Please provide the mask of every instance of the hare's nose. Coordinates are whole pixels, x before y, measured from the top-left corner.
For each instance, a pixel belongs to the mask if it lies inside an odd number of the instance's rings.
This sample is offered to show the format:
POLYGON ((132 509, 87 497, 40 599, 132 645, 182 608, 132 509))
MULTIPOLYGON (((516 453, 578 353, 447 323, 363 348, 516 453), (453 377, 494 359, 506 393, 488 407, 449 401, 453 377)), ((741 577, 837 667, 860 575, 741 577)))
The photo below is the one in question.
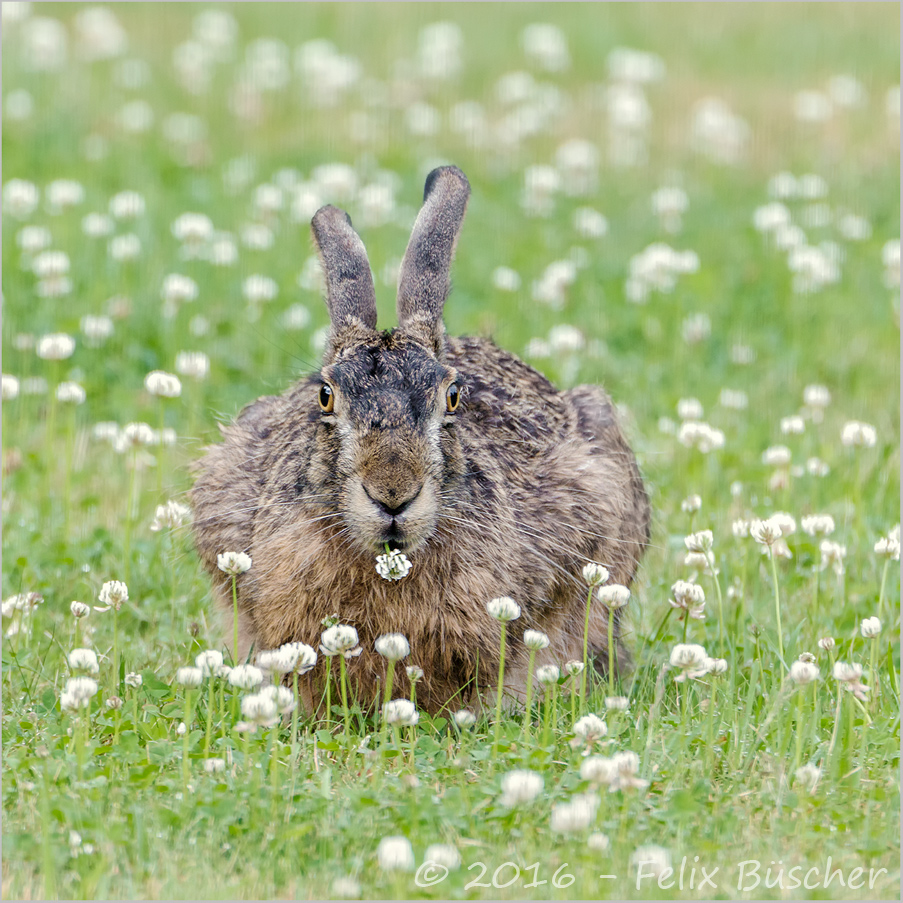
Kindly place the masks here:
POLYGON ((416 499, 419 496, 422 486, 418 486, 410 493, 406 499, 399 501, 393 497, 395 493, 387 493, 385 498, 379 498, 380 493, 375 493, 368 490, 365 485, 364 490, 370 500, 382 515, 390 519, 396 519, 405 512, 416 499))

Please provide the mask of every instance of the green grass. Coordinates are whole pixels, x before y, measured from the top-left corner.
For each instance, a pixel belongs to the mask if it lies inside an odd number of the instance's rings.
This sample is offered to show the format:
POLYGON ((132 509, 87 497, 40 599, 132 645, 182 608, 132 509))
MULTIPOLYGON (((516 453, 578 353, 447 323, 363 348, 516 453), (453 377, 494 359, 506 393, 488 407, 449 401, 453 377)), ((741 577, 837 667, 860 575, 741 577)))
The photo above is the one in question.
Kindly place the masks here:
MULTIPOLYGON (((364 897, 867 897, 899 895, 899 565, 877 557, 873 545, 899 522, 899 289, 885 283, 882 249, 899 238, 899 120, 885 113, 885 93, 899 82, 899 8, 888 4, 649 5, 243 4, 231 7, 240 29, 233 57, 215 65, 207 93, 186 92, 173 71, 173 49, 190 35, 195 6, 115 5, 134 56, 149 63, 150 82, 134 90, 122 86, 115 61, 82 62, 72 26, 80 4, 43 4, 31 13, 57 17, 69 30, 69 61, 56 73, 30 71, 21 23, 3 24, 3 183, 24 178, 41 188, 42 204, 25 220, 3 213, 3 372, 20 378, 44 377, 51 389, 3 402, 3 598, 34 591, 44 596, 23 631, 3 641, 3 891, 5 898, 251 898, 340 896, 332 882, 350 876, 364 897), (352 702, 348 734, 336 686, 330 724, 301 718, 297 743, 288 726, 238 735, 228 686, 208 714, 206 691, 192 692, 188 738, 176 734, 187 705, 174 673, 204 649, 228 646, 186 528, 151 532, 154 508, 190 488, 189 465, 242 405, 316 367, 315 333, 328 322, 318 290, 299 287, 297 277, 313 253, 307 224, 277 213, 271 249, 250 250, 237 237, 253 218, 252 191, 288 166, 307 179, 315 165, 351 163, 364 184, 380 170, 397 174, 394 221, 360 228, 376 278, 381 325, 394 323, 394 287, 382 275, 403 252, 429 167, 455 161, 474 186, 445 319, 450 332, 488 334, 518 354, 558 323, 577 326, 588 343, 582 351, 527 359, 560 385, 600 382, 620 405, 650 491, 655 525, 627 619, 636 668, 617 688, 631 700, 628 712, 605 712, 606 684, 578 701, 564 681, 548 714, 538 689, 529 734, 522 713, 505 716, 494 755, 494 699, 471 730, 422 714, 417 728, 382 737, 365 700, 352 702), (871 236, 847 242, 833 225, 803 228, 810 244, 835 241, 844 253, 839 281, 811 294, 794 293, 785 256, 752 227, 772 175, 782 170, 823 175, 835 220, 845 208, 869 219, 871 236), (358 59, 367 81, 330 109, 311 106, 295 73, 284 90, 263 93, 258 121, 237 119, 227 100, 251 40, 276 36, 290 48, 320 36, 358 59), (607 162, 606 55, 625 44, 658 53, 666 76, 644 89, 652 113, 644 164, 620 169, 607 162), (498 77, 519 69, 559 89, 556 111, 541 132, 507 151, 497 139, 475 148, 449 128, 449 112, 459 100, 477 100, 494 123, 506 112, 494 93, 498 77), (609 730, 597 753, 636 752, 647 788, 600 793, 592 828, 553 834, 552 809, 593 788, 581 778, 572 707, 604 716, 609 730), (552 163, 558 146, 574 137, 592 141, 602 154, 598 186, 585 197, 558 196, 548 218, 525 216, 520 205, 526 166, 552 163), (130 599, 116 617, 121 674, 113 673, 113 613, 91 611, 79 640, 100 654, 99 690, 86 717, 60 711, 75 628, 69 601, 92 603, 107 579, 128 580, 130 599), (712 529, 727 639, 721 650, 715 582, 703 574, 708 619, 684 624, 668 614, 671 584, 688 577, 683 536, 712 529), (720 97, 748 122, 751 138, 738 162, 718 165, 692 149, 692 106, 703 97, 720 97), (641 306, 624 298, 629 259, 657 240, 698 253, 700 268, 641 306), (142 252, 133 263, 112 260, 105 239, 84 236, 81 219, 127 188, 145 197, 146 213, 114 228, 139 236, 142 252), (70 260, 71 294, 41 299, 16 237, 26 223, 45 225, 70 260), (441 19, 461 26, 463 68, 457 80, 432 84, 412 77, 419 29, 441 19), (463 865, 431 889, 377 863, 379 840, 398 834, 409 838, 419 868, 431 843, 455 846, 463 865), (232 267, 182 259, 170 224, 186 211, 202 212, 239 243, 232 267), (179 439, 139 469, 91 433, 97 422, 162 421, 179 439), (793 95, 845 72, 860 80, 868 100, 817 125, 794 120, 793 95), (685 448, 659 424, 686 397, 697 397, 726 444, 707 455, 685 448), (789 511, 799 524, 775 573, 754 540, 733 538, 732 522, 789 511), (142 385, 151 369, 172 370, 183 349, 208 353, 211 373, 160 407, 142 385), (566 35, 573 65, 562 73, 543 73, 519 48, 524 25, 554 21, 566 35), (561 310, 531 300, 531 283, 578 247, 587 254, 561 310), (727 673, 681 684, 664 664, 683 638, 728 661, 727 673), (844 575, 820 569, 819 541, 802 532, 801 518, 830 513, 846 554, 844 575), (648 844, 667 849, 684 887, 637 883, 631 856, 648 844), (207 133, 188 165, 161 127, 174 111, 199 115, 207 133), (780 419, 801 411, 803 388, 815 382, 830 388, 832 404, 799 435, 781 435, 780 419), (690 202, 678 235, 664 233, 650 205, 655 188, 683 186, 690 202), (501 778, 524 767, 542 775, 545 789, 534 802, 511 809, 501 804, 501 778), (200 295, 169 320, 161 315, 160 287, 169 272, 193 277, 200 295), (795 689, 778 659, 776 587, 787 666, 803 652, 816 654, 820 680, 795 689), (438 134, 413 137, 405 127, 404 106, 421 93, 442 115, 438 134), (44 187, 62 177, 82 183, 84 202, 56 216, 43 207, 44 187), (59 364, 39 359, 20 336, 76 335, 76 353, 59 364), (249 320, 241 281, 257 272, 277 280, 279 295, 249 320), (117 124, 120 107, 139 96, 151 105, 155 123, 147 133, 127 136, 117 124), (868 697, 860 704, 831 677, 833 660, 862 664, 868 697), (602 211, 611 227, 602 239, 580 238, 571 221, 583 205, 602 211), (79 332, 82 315, 113 313, 113 337, 93 349, 79 332), (794 470, 781 488, 761 455, 777 443, 791 448, 794 470), (877 445, 851 450, 839 441, 849 419, 874 425, 877 445), (255 174, 239 191, 228 191, 222 173, 241 156, 253 159, 255 174), (53 387, 65 379, 82 384, 88 400, 76 408, 51 403, 53 387), (513 295, 491 287, 500 264, 517 269, 523 286, 513 295), (685 320, 707 314, 711 335, 694 345, 681 338, 685 320), (17 88, 30 93, 35 109, 24 121, 10 117, 8 99, 17 88), (349 114, 364 111, 373 118, 373 136, 355 143, 349 114), (824 882, 829 859, 845 880, 865 868, 862 889, 824 882), (296 303, 311 314, 305 329, 287 330, 282 315, 296 303), (223 773, 202 768, 209 717, 211 755, 229 760, 223 773), (748 394, 744 411, 718 404, 725 387, 748 394), (794 771, 810 761, 822 772, 809 793, 794 771), (884 628, 875 640, 860 636, 862 619, 878 615, 884 628), (831 467, 825 478, 804 472, 813 455, 831 467), (102 159, 85 155, 89 135, 104 139, 102 159), (591 832, 608 835, 607 852, 587 845, 591 832), (755 351, 752 363, 735 363, 738 343, 755 351), (680 511, 692 493, 703 499, 696 515, 680 511), (811 869, 818 891, 792 887, 811 869), (140 689, 120 681, 128 671, 144 675, 140 689), (830 655, 816 644, 827 635, 838 643, 830 655), (103 706, 112 694, 124 700, 118 713, 103 706), (784 865, 783 887, 764 881, 784 865), (886 869, 869 890, 868 869, 886 869), (718 886, 700 887, 703 866, 718 886)), ((345 205, 356 223, 367 222, 355 195, 345 205)), ((801 223, 809 201, 786 202, 801 223)))

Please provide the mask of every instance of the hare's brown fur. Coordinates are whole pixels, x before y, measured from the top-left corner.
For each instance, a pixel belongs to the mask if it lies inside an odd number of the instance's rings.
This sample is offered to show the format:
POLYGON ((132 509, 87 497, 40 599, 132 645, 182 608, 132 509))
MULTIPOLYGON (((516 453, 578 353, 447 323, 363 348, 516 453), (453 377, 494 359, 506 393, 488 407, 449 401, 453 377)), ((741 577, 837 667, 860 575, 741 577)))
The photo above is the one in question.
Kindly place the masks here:
MULTIPOLYGON (((509 595, 522 606, 522 618, 510 624, 505 686, 516 696, 523 696, 527 655, 521 639, 525 629, 543 630, 552 641, 536 663, 581 659, 587 588, 580 571, 591 560, 608 566, 612 583, 630 584, 649 535, 649 507, 635 459, 620 431, 611 401, 600 388, 584 386, 560 393, 538 372, 484 338, 446 339, 440 324, 448 271, 464 203, 455 223, 436 226, 452 201, 432 198, 428 180, 427 198, 403 265, 399 329, 375 332, 375 313, 357 295, 366 290, 370 272, 354 271, 350 283, 344 257, 330 259, 331 235, 315 230, 328 279, 333 330, 324 368, 280 395, 262 398, 247 407, 225 431, 223 443, 208 450, 192 493, 197 547, 225 612, 232 612, 231 579, 216 569, 217 554, 228 550, 248 552, 254 565, 237 579, 242 653, 298 640, 316 646, 324 618, 334 614, 358 630, 363 653, 349 662, 348 674, 362 704, 373 701, 387 665, 374 649, 375 638, 387 633, 404 633, 411 645, 410 662, 424 670, 416 701, 429 711, 475 703, 497 676, 500 626, 486 611, 487 600, 509 595), (413 492, 419 512, 409 575, 395 583, 376 573, 370 504, 399 511, 413 492), (422 241, 446 229, 444 288, 417 278, 424 268, 422 241), (317 397, 328 376, 349 413, 326 424, 317 397), (430 407, 451 379, 460 388, 462 401, 453 417, 430 407), (407 266, 408 309, 401 303, 407 266)), ((598 667, 609 668, 607 608, 593 602, 589 644, 598 667)), ((327 224, 340 230, 341 255, 358 253, 350 227, 335 219, 327 224)), ((463 175, 450 167, 440 172, 439 189, 457 190, 463 175)), ((307 688, 309 706, 318 701, 324 673, 320 664, 307 688)), ((409 689, 402 669, 397 669, 398 696, 409 689)))

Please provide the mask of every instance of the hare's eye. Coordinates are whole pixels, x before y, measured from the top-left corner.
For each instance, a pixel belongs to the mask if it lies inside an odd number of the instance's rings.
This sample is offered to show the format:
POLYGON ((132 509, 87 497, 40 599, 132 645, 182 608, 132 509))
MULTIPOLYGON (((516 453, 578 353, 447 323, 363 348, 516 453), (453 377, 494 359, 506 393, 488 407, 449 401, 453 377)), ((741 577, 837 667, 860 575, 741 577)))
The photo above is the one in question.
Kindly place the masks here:
POLYGON ((447 412, 452 413, 457 409, 460 401, 460 392, 456 384, 452 384, 447 390, 446 395, 446 406, 447 412))
POLYGON ((325 384, 321 386, 319 393, 319 402, 321 409, 324 413, 332 413, 334 406, 334 393, 331 387, 325 384))

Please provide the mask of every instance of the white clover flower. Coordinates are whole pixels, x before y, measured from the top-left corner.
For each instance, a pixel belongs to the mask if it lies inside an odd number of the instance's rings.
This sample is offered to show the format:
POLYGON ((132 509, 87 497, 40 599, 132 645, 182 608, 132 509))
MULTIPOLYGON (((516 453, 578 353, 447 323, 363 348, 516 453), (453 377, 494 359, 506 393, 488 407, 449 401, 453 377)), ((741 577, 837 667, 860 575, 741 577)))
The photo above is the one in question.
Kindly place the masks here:
POLYGON ((228 675, 228 681, 230 685, 240 689, 251 690, 259 686, 264 681, 264 675, 262 670, 253 665, 247 664, 239 664, 232 668, 228 675))
POLYGON ((706 674, 706 661, 708 657, 704 648, 697 644, 678 644, 672 650, 670 657, 670 665, 682 671, 675 679, 676 682, 683 682, 688 679, 696 679, 706 674))
POLYGON ((114 328, 113 321, 109 316, 103 315, 86 315, 80 319, 80 327, 82 332, 85 336, 88 345, 92 347, 98 347, 113 334, 114 328))
POLYGON ((701 403, 698 399, 690 397, 679 399, 676 409, 679 419, 686 421, 700 421, 704 414, 704 409, 701 403))
POLYGON ((818 667, 813 663, 799 660, 794 662, 791 666, 789 674, 791 679, 797 684, 803 686, 808 684, 818 679, 820 675, 818 667))
POLYGON ((271 674, 285 674, 294 671, 297 659, 297 651, 287 644, 273 650, 265 650, 258 653, 256 659, 257 666, 262 670, 271 674))
POLYGON ((362 650, 358 644, 359 640, 357 631, 353 626, 337 624, 326 629, 321 636, 320 652, 329 657, 337 655, 342 655, 347 659, 361 655, 362 650))
POLYGON ((803 434, 805 430, 805 421, 800 415, 792 415, 781 419, 780 424, 781 433, 785 435, 796 435, 803 434))
POLYGON ((749 521, 742 519, 738 519, 732 522, 732 532, 735 538, 747 538, 750 534, 750 529, 751 525, 749 521))
POLYGON ((88 706, 92 697, 99 691, 98 683, 92 678, 84 676, 68 678, 60 698, 61 708, 68 711, 76 711, 80 708, 84 708, 88 706))
POLYGON ((287 714, 293 711, 297 704, 294 694, 289 688, 281 685, 272 685, 266 687, 260 691, 260 695, 267 699, 271 700, 275 705, 277 710, 280 714, 287 714))
POLYGON ((574 678, 580 675, 583 671, 585 667, 583 661, 571 660, 566 663, 564 667, 565 673, 569 676, 574 678))
POLYGON ((697 493, 684 499, 681 503, 681 511, 685 513, 694 513, 699 511, 702 506, 702 499, 697 493))
POLYGON ((624 696, 609 696, 605 698, 605 706, 606 710, 615 711, 623 711, 627 709, 629 705, 629 698, 624 696))
POLYGON ((112 218, 102 213, 93 212, 85 215, 81 222, 81 227, 84 234, 90 238, 102 238, 110 235, 114 232, 115 225, 112 218))
POLYGON ((161 290, 161 298, 167 305, 174 306, 180 303, 194 301, 198 296, 199 289, 197 283, 189 277, 179 274, 169 274, 164 278, 161 290))
POLYGON ((786 467, 790 465, 792 459, 792 455, 790 449, 782 445, 768 447, 762 455, 762 461, 764 465, 778 467, 786 467))
POLYGON ((871 617, 865 619, 861 622, 860 629, 861 634, 864 638, 869 639, 875 638, 880 634, 882 627, 881 623, 878 617, 871 617))
POLYGON ((706 657, 704 665, 706 673, 716 676, 726 673, 728 669, 728 663, 725 659, 721 659, 706 657))
POLYGON ((201 671, 203 676, 208 678, 217 675, 220 667, 223 665, 223 655, 219 651, 210 649, 203 651, 196 656, 195 662, 195 666, 201 671))
POLYGON ((375 641, 375 647, 378 654, 390 661, 397 661, 406 657, 410 654, 410 646, 407 639, 401 634, 395 633, 381 636, 375 641))
POLYGON ((616 775, 616 769, 612 758, 595 755, 586 757, 581 763, 579 773, 581 778, 597 785, 609 785, 616 775))
POLYGON ((849 421, 844 425, 841 435, 841 441, 844 446, 851 447, 873 447, 876 445, 877 435, 875 427, 863 422, 855 421, 849 421))
POLYGON ((78 671, 85 671, 91 674, 95 674, 99 673, 99 666, 97 656, 93 650, 85 648, 78 648, 72 650, 68 655, 67 659, 70 669, 78 671))
POLYGON ((335 878, 331 885, 331 894, 334 899, 345 900, 351 900, 361 898, 362 890, 360 883, 350 876, 335 878))
POLYGON ((262 692, 243 697, 241 701, 241 712, 243 717, 253 725, 263 727, 272 727, 278 720, 278 710, 276 700, 262 692))
POLYGON ((534 771, 521 769, 512 771, 504 775, 501 781, 501 787, 502 791, 501 804, 507 808, 512 808, 529 803, 538 797, 544 787, 544 781, 542 776, 534 771))
POLYGON ((3 186, 3 210, 19 219, 25 219, 33 213, 39 201, 39 191, 33 183, 19 179, 12 179, 3 186))
POLYGON ((453 720, 458 727, 463 730, 468 729, 474 726, 476 722, 476 715, 471 711, 466 709, 462 709, 455 712, 453 716, 453 720))
POLYGON ((134 672, 130 672, 125 675, 125 681, 126 685, 135 688, 141 687, 143 683, 143 679, 141 674, 134 672))
POLYGON ((528 630, 524 632, 523 639, 524 645, 529 649, 537 651, 547 648, 550 644, 550 639, 546 634, 535 630, 528 630))
POLYGON ((558 833, 574 833, 584 830, 590 826, 595 818, 600 798, 594 794, 575 794, 568 802, 557 804, 552 807, 550 826, 552 831, 558 833))
POLYGON ((644 789, 648 786, 649 782, 638 777, 640 762, 638 755, 631 751, 623 751, 615 754, 612 760, 616 775, 610 784, 610 791, 614 792, 619 790, 632 789, 644 789))
POLYGON ((583 567, 582 574, 586 583, 591 586, 597 586, 606 582, 609 578, 609 570, 603 565, 596 563, 589 563, 583 567))
POLYGON ((411 570, 412 564, 405 554, 398 550, 393 550, 386 554, 381 554, 376 556, 376 571, 383 579, 396 581, 404 578, 411 570))
POLYGON ((177 372, 184 376, 188 376, 197 379, 203 379, 208 375, 210 368, 210 361, 208 355, 203 352, 182 351, 177 354, 175 361, 175 368, 177 372))
POLYGON ((521 614, 521 608, 514 600, 506 596, 491 599, 486 605, 487 610, 491 617, 503 623, 506 623, 519 618, 521 614))
POLYGON ((188 666, 179 668, 176 673, 176 683, 190 689, 198 687, 203 682, 204 673, 200 667, 194 667, 188 666))
POLYGON ((829 637, 823 637, 818 640, 818 646, 824 650, 828 651, 836 647, 836 641, 832 637, 828 636, 829 637))
POLYGON ((245 553, 229 551, 217 555, 217 566, 219 570, 231 576, 236 576, 248 571, 252 564, 252 558, 245 553))
POLYGON ((460 855, 455 847, 445 844, 433 844, 427 848, 424 857, 424 862, 432 862, 440 866, 449 870, 455 870, 459 868, 461 864, 461 860, 460 855))
POLYGON ((380 868, 385 871, 413 871, 415 864, 414 853, 409 840, 402 836, 392 836, 381 839, 377 849, 377 857, 380 868))
POLYGON ((155 396, 169 398, 179 397, 181 393, 181 383, 177 376, 160 370, 156 370, 147 374, 144 381, 145 387, 149 393, 155 396))
POLYGON ((226 763, 223 758, 215 757, 209 757, 203 761, 203 768, 206 773, 219 773, 225 771, 226 763))
POLYGON ((214 229, 211 220, 204 214, 187 212, 180 215, 171 225, 171 232, 174 238, 185 245, 189 251, 196 251, 213 237, 214 229))
POLYGON ((143 215, 145 211, 145 201, 142 195, 134 191, 128 190, 117 193, 111 198, 109 204, 109 210, 113 217, 120 220, 134 219, 143 215))
POLYGON ((736 390, 727 388, 723 388, 719 394, 719 404, 723 407, 734 410, 743 410, 747 409, 749 405, 749 401, 747 393, 741 390, 736 390))
POLYGON ((582 238, 594 239, 601 238, 608 234, 609 224, 605 216, 596 210, 588 207, 581 207, 574 211, 572 223, 574 229, 582 238))
POLYGON ((708 555, 712 550, 713 546, 713 534, 711 530, 706 530, 693 533, 685 537, 684 542, 687 549, 691 553, 708 555))
POLYGON ((821 769, 813 763, 809 763, 795 770, 794 776, 795 778, 795 783, 799 783, 807 792, 812 793, 820 778, 821 774, 821 769))
POLYGON ((669 600, 671 607, 685 612, 692 618, 699 620, 704 620, 705 593, 703 588, 697 584, 682 580, 680 580, 673 584, 671 590, 674 598, 669 600))
POLYGON ((587 845, 590 850, 600 853, 605 853, 609 851, 611 845, 609 837, 605 834, 601 832, 593 832, 587 839, 587 845))
POLYGON ((63 382, 58 385, 56 392, 57 400, 64 404, 81 405, 86 399, 86 393, 83 387, 77 383, 73 382, 63 382))
POLYGON ((806 471, 811 475, 818 477, 826 477, 830 472, 830 468, 828 464, 816 457, 811 457, 807 459, 806 466, 806 471))
POLYGON ((892 536, 882 538, 875 543, 874 547, 874 551, 876 555, 892 560, 900 561, 900 539, 892 536))
POLYGON ((536 669, 535 676, 539 684, 550 686, 557 683, 560 678, 560 671, 558 667, 554 665, 543 665, 536 669))
POLYGON ((628 604, 630 597, 630 590, 625 586, 618 584, 611 584, 598 587, 596 593, 597 597, 609 610, 614 611, 624 607, 628 604))
POLYGON ((71 357, 75 349, 75 341, 70 335, 63 333, 43 335, 36 343, 36 353, 39 358, 46 360, 63 360, 71 357))
POLYGON ((724 433, 706 423, 699 421, 684 421, 678 429, 677 440, 686 447, 694 448, 704 454, 722 448, 725 442, 724 433))
POLYGON ((120 711, 123 705, 123 701, 121 697, 115 695, 108 697, 105 701, 105 707, 110 710, 115 711, 120 711))
POLYGON ((104 583, 97 599, 107 607, 101 610, 107 610, 111 607, 118 611, 122 608, 121 607, 129 598, 127 585, 121 581, 113 580, 104 583))
POLYGON ((756 542, 766 546, 771 547, 782 537, 782 528, 775 522, 773 518, 765 520, 755 520, 750 523, 750 534, 756 542))
POLYGON ((170 500, 164 505, 157 506, 154 519, 150 526, 151 531, 156 532, 166 529, 170 529, 182 526, 185 521, 190 518, 191 512, 188 507, 174 500, 170 500))
POLYGON ((111 239, 108 248, 108 252, 111 259, 121 262, 130 261, 135 259, 140 255, 141 249, 141 242, 137 235, 128 232, 127 234, 119 235, 111 239))
POLYGON ((630 866, 645 877, 660 878, 671 870, 671 854, 665 849, 656 845, 646 845, 638 847, 631 855, 630 860, 630 866))
POLYGON ((179 736, 184 736, 188 731, 187 725, 183 722, 180 722, 176 730, 176 734, 179 736))
POLYGON ((404 699, 395 699, 386 703, 383 707, 383 715, 384 719, 387 724, 396 724, 400 726, 413 726, 417 724, 419 720, 419 715, 414 704, 410 700, 404 699))
POLYGON ((318 657, 316 651, 309 645, 299 642, 285 644, 279 649, 288 650, 295 656, 293 670, 300 675, 306 674, 315 667, 318 657))
POLYGON ((17 377, 7 374, 2 374, 2 400, 5 401, 13 400, 18 397, 20 390, 20 383, 17 377))
POLYGON ((242 284, 243 295, 250 304, 259 304, 272 300, 278 293, 278 286, 274 279, 267 276, 258 274, 247 277, 242 284))
POLYGON ((70 612, 77 621, 86 617, 90 614, 90 606, 79 601, 72 601, 70 604, 70 612))
POLYGON ((408 679, 413 683, 424 678, 424 672, 421 667, 414 665, 405 667, 405 671, 408 679))
POLYGON ((801 520, 801 525, 803 530, 807 535, 812 536, 824 535, 825 536, 831 535, 835 529, 835 523, 832 515, 823 514, 819 515, 811 515, 803 516, 801 520))
POLYGON ((582 717, 575 723, 573 728, 575 736, 574 740, 572 744, 576 746, 584 745, 588 747, 607 735, 608 731, 606 723, 595 714, 589 714, 582 717))
POLYGON ((820 544, 821 559, 820 570, 824 570, 831 567, 837 576, 842 576, 845 572, 844 558, 845 560, 847 550, 845 546, 830 540, 823 540, 820 544))
POLYGON ((869 688, 861 682, 863 671, 861 664, 850 664, 842 662, 835 662, 833 670, 833 676, 841 685, 846 690, 853 693, 856 698, 862 700, 866 699, 869 688))

